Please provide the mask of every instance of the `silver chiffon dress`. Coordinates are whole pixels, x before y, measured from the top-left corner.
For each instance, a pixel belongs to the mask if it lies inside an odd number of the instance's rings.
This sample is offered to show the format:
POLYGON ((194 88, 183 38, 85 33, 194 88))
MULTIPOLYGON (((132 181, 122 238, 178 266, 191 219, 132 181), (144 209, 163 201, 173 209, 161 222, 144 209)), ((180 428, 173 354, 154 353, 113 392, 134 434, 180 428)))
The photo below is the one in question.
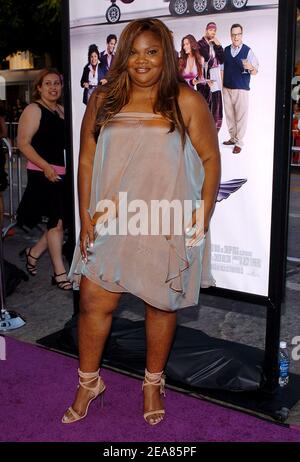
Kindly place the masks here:
MULTIPOLYGON (((201 191, 204 179, 204 169, 201 161, 188 136, 183 147, 178 130, 170 132, 170 125, 161 115, 149 113, 121 112, 112 118, 101 131, 98 140, 94 160, 89 212, 92 218, 96 212, 99 201, 106 199, 116 202, 120 192, 125 193, 128 203, 135 200, 143 200, 150 207, 150 202, 155 200, 179 201, 183 204, 186 199, 194 204, 201 199, 201 191)), ((74 288, 78 289, 82 275, 110 292, 130 292, 156 308, 167 311, 173 311, 198 304, 200 286, 207 287, 215 284, 210 269, 210 239, 208 234, 196 247, 187 247, 185 234, 174 234, 144 235, 97 233, 96 225, 94 247, 89 249, 87 263, 82 261, 79 245, 77 242, 68 278, 73 281, 74 288)), ((119 215, 112 218, 118 226, 119 215)))

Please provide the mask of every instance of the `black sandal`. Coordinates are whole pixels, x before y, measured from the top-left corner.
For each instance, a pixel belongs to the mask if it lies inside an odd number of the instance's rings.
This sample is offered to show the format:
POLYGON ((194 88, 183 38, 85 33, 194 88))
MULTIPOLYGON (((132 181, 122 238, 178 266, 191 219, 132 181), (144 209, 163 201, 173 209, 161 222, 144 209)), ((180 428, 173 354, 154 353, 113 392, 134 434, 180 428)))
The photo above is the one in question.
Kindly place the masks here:
POLYGON ((61 281, 57 281, 56 278, 68 273, 64 272, 60 274, 53 273, 55 274, 52 277, 52 285, 55 285, 60 289, 65 291, 72 290, 72 283, 68 280, 66 279, 61 281), (67 288, 65 287, 69 285, 71 286, 67 288))
POLYGON ((29 258, 31 258, 37 261, 38 261, 39 257, 34 257, 31 253, 32 248, 24 248, 19 254, 20 258, 25 257, 26 261, 26 268, 28 272, 31 276, 36 276, 37 272, 37 267, 29 262, 29 258), (28 254, 27 252, 28 249, 28 254))

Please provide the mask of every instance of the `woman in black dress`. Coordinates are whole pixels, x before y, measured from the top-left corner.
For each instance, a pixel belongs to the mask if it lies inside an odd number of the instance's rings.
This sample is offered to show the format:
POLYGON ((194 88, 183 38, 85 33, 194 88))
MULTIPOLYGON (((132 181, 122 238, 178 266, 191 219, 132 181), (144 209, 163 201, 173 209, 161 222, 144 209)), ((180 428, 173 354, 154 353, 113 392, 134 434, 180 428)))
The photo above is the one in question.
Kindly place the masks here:
POLYGON ((30 248, 26 248, 20 253, 26 257, 26 268, 30 275, 35 276, 37 272, 37 261, 44 251, 48 250, 51 258, 53 269, 52 284, 63 290, 71 290, 72 286, 67 277, 62 255, 63 231, 66 224, 66 173, 64 153, 65 143, 64 129, 65 130, 63 107, 58 102, 61 96, 62 88, 62 77, 56 69, 44 69, 40 74, 35 85, 34 96, 36 101, 25 108, 20 118, 18 132, 18 147, 28 160, 27 167, 28 183, 21 202, 17 211, 17 222, 19 226, 25 226, 32 228, 42 221, 42 217, 47 217, 47 230, 35 245, 30 248))

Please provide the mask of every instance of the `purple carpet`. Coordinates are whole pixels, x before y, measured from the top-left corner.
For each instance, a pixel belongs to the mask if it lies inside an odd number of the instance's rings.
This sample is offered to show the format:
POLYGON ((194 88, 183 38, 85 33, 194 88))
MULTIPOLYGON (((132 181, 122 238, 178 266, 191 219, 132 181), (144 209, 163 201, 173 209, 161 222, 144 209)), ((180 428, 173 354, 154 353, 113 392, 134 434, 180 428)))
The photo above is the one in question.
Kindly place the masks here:
POLYGON ((92 403, 87 418, 72 425, 64 425, 60 423, 63 412, 71 403, 77 383, 77 360, 66 356, 6 337, 7 360, 0 362, 1 377, 0 402, 0 441, 15 442, 163 442, 300 442, 300 431, 251 416, 169 390, 165 401, 167 410, 165 421, 157 426, 151 427, 144 422, 142 415, 142 402, 141 381, 127 376, 103 369, 102 374, 107 386, 103 410, 96 402, 92 403))

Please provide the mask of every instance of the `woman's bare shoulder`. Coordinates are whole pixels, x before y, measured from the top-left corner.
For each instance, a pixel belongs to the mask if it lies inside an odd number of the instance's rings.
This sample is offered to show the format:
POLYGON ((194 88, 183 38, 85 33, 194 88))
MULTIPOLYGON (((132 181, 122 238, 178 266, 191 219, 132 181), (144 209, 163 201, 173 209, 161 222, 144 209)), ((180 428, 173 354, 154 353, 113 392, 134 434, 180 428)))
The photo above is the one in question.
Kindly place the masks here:
POLYGON ((201 94, 191 88, 187 85, 181 83, 178 99, 179 104, 181 109, 188 109, 192 106, 193 107, 202 106, 204 102, 204 100, 201 94))
POLYGON ((97 110, 98 110, 101 105, 102 105, 106 95, 107 89, 105 85, 101 85, 93 92, 90 99, 97 110))
POLYGON ((103 104, 104 98, 104 96, 103 91, 101 91, 97 88, 91 95, 88 102, 85 113, 84 117, 84 121, 89 123, 94 124, 100 109, 103 104))
POLYGON ((192 115, 196 113, 201 114, 205 106, 206 103, 204 99, 201 94, 184 84, 180 85, 180 89, 178 98, 178 102, 183 118, 185 122, 186 126, 188 126, 192 115))
POLYGON ((40 114, 41 112, 41 110, 39 106, 36 102, 33 102, 26 106, 22 113, 33 114, 40 114))
POLYGON ((26 121, 26 123, 34 124, 38 124, 40 122, 41 116, 41 110, 37 103, 31 103, 30 104, 26 106, 22 113, 20 117, 19 123, 22 123, 26 121))

